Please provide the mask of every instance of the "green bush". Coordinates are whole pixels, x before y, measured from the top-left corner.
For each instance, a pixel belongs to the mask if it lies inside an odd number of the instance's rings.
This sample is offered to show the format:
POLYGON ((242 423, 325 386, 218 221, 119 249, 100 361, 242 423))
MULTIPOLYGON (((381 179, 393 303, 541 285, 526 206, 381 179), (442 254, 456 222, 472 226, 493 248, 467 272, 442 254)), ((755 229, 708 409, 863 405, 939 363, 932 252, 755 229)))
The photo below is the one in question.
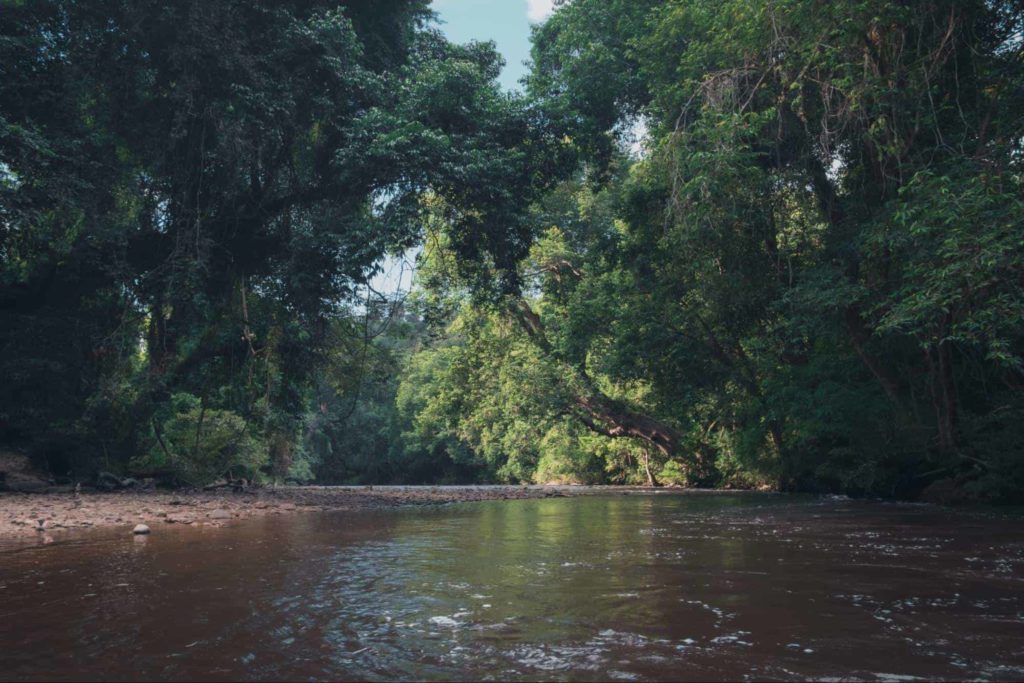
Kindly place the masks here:
POLYGON ((578 433, 567 423, 560 423, 549 429, 541 441, 539 449, 540 455, 533 477, 534 483, 545 484, 598 484, 603 480, 602 460, 589 449, 582 446, 578 433))
POLYGON ((685 486, 690 482, 686 470, 677 461, 671 460, 666 462, 656 476, 661 484, 671 486, 685 486))
POLYGON ((174 394, 170 406, 170 416, 162 421, 154 420, 154 425, 159 424, 159 431, 154 430, 154 443, 146 457, 133 463, 136 469, 167 472, 180 481, 192 485, 203 485, 221 478, 260 478, 260 470, 269 463, 268 448, 263 440, 253 435, 244 419, 232 411, 207 408, 200 405, 199 399, 189 394, 174 394))

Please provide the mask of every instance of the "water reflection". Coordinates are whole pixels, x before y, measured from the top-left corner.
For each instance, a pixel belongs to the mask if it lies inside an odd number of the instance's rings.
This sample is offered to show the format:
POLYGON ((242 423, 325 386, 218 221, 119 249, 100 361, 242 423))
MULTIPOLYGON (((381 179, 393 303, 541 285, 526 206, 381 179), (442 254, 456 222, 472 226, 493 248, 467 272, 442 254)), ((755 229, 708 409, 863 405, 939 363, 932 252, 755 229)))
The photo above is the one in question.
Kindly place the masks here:
POLYGON ((386 513, 308 515, 260 520, 225 529, 159 528, 148 538, 88 534, 70 542, 8 549, 0 555, 0 677, 24 679, 396 679, 684 679, 892 677, 1019 679, 1024 673, 1024 533, 1016 520, 956 515, 933 508, 738 494, 606 497, 495 502, 386 513))

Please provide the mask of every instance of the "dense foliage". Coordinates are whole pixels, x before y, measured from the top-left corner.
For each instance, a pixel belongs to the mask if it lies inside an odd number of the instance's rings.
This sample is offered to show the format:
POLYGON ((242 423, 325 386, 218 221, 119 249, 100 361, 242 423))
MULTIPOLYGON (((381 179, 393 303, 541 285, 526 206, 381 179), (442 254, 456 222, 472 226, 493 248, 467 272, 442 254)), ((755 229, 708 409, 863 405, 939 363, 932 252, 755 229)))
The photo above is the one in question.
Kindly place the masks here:
POLYGON ((755 486, 893 496, 1019 501, 1024 494, 1024 117, 1024 5, 1017 0, 571 0, 533 30, 533 66, 522 94, 501 93, 493 45, 449 45, 432 26, 426 2, 285 2, 268 7, 224 0, 185 3, 30 0, 4 4, 0 17, 0 373, 0 439, 77 478, 101 468, 165 473, 186 484, 240 475, 319 482, 556 481, 755 486), (382 256, 415 248, 420 262, 411 301, 385 301, 366 286, 382 256))
POLYGON ((526 248, 514 229, 517 201, 541 189, 558 153, 549 150, 554 139, 525 103, 502 94, 495 81, 501 62, 490 44, 450 45, 430 26, 426 0, 327 2, 310 0, 262 5, 236 1, 152 2, 5 2, 0 17, 0 196, 3 395, 0 399, 4 440, 27 444, 59 475, 91 469, 95 463, 122 468, 138 454, 160 452, 161 421, 177 393, 197 397, 196 441, 204 440, 203 420, 225 410, 245 421, 248 437, 267 445, 273 476, 284 477, 292 464, 317 377, 339 351, 336 339, 381 255, 416 242, 418 196, 429 187, 453 206, 448 224, 453 241, 468 257, 501 263, 526 248))

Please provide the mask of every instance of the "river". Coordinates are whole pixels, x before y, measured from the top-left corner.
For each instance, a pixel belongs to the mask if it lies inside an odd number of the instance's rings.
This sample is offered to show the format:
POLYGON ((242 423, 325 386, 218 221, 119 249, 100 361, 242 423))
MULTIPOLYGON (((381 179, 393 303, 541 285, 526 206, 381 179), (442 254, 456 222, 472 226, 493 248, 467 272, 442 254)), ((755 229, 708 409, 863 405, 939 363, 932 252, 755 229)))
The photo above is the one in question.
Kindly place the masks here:
POLYGON ((6 541, 0 548, 0 680, 261 679, 591 680, 856 679, 895 681, 975 678, 1016 681, 1024 677, 1024 524, 1019 516, 809 496, 698 494, 601 496, 487 502, 356 513, 313 513, 255 519, 224 528, 159 527, 148 538, 101 531, 72 535, 48 544, 6 541))

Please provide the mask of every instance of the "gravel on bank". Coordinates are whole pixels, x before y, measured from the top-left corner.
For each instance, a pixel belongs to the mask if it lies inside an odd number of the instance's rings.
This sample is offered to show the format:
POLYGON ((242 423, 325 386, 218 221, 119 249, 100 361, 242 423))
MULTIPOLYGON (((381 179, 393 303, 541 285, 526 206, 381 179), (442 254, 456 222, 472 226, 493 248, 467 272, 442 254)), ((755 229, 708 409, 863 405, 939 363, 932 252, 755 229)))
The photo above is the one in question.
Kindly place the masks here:
POLYGON ((304 511, 350 510, 384 508, 415 504, 429 504, 502 499, 540 498, 602 492, 626 493, 643 489, 628 487, 538 486, 416 486, 350 487, 282 486, 258 488, 242 492, 221 491, 125 491, 106 493, 0 493, 0 537, 29 536, 80 529, 123 527, 128 534, 138 523, 148 525, 156 532, 165 524, 222 526, 235 520, 275 514, 287 514, 304 511))

